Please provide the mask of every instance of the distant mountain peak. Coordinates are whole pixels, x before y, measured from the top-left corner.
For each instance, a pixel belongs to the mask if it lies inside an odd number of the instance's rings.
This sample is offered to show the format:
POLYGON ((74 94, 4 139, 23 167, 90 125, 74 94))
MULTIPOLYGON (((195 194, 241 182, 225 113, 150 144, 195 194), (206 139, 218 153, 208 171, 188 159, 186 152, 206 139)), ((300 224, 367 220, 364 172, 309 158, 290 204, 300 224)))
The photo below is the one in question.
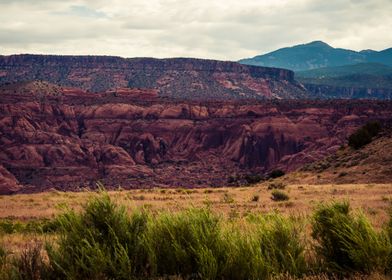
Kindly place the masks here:
POLYGON ((366 50, 361 50, 360 53, 368 54, 375 53, 377 52, 371 49, 364 49, 366 50))
POLYGON ((309 43, 279 49, 263 55, 259 55, 252 58, 239 60, 240 63, 249 65, 273 67, 284 68, 296 71, 303 71, 327 67, 332 67, 372 62, 375 63, 381 63, 392 66, 392 49, 382 51, 364 50, 360 52, 341 48, 335 48, 320 40, 316 40, 309 43))
POLYGON ((333 48, 330 45, 320 40, 316 40, 306 44, 303 45, 305 46, 309 46, 322 47, 326 47, 333 48))

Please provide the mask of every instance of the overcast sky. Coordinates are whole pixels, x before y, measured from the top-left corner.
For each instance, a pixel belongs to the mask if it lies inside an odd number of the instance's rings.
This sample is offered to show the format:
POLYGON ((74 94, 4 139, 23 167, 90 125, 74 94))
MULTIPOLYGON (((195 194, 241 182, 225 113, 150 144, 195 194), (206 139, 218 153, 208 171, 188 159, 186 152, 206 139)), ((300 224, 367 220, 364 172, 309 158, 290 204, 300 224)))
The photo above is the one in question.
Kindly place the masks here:
POLYGON ((392 0, 215 0, 144 0, 78 0, 74 1, 56 0, 0 0, 0 54, 28 53, 51 54, 89 54, 116 55, 126 57, 194 57, 227 60, 236 60, 268 52, 278 48, 318 40, 322 40, 333 46, 357 50, 368 49, 379 50, 392 47, 392 0))

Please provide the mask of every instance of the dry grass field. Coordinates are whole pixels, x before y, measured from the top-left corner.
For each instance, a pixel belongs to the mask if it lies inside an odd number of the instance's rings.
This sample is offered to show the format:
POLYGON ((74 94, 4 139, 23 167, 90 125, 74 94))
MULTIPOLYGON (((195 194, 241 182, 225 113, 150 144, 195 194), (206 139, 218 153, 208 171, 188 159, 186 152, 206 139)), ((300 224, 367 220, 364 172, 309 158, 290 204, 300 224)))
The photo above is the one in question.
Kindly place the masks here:
MULTIPOLYGON (((320 203, 332 201, 349 201, 351 206, 355 209, 361 209, 367 214, 376 227, 380 227, 387 219, 387 211, 392 200, 392 184, 348 184, 336 185, 332 184, 320 185, 295 184, 285 186, 282 191, 288 194, 289 198, 287 201, 275 201, 271 199, 271 190, 268 189, 269 182, 248 187, 228 188, 182 189, 150 189, 109 191, 109 195, 117 202, 127 207, 130 211, 138 207, 149 208, 154 211, 164 210, 177 211, 192 207, 200 207, 208 205, 216 212, 227 216, 233 215, 242 216, 248 213, 265 213, 271 211, 276 211, 289 215, 297 215, 306 216, 320 203)), ((44 193, 30 194, 21 194, 10 196, 0 196, 0 219, 11 219, 24 221, 35 219, 52 218, 66 207, 78 210, 90 198, 97 194, 96 192, 68 192, 53 191, 44 193)))

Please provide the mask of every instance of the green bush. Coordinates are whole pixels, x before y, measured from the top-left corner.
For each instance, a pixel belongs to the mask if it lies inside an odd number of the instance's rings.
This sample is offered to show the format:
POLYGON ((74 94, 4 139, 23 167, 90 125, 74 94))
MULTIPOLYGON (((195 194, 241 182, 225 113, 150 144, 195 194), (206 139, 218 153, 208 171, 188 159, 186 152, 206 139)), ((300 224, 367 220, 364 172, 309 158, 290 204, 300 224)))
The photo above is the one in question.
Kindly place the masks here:
POLYGON ((258 183, 264 179, 261 175, 257 174, 248 174, 244 176, 244 180, 245 180, 248 185, 249 183, 249 185, 258 183))
POLYGON ((282 190, 286 188, 286 185, 284 183, 280 182, 274 182, 269 184, 267 189, 269 190, 278 189, 282 190))
POLYGON ((0 219, 0 233, 10 234, 15 233, 47 233, 56 232, 58 228, 58 223, 55 218, 54 220, 44 219, 32 220, 25 222, 15 220, 7 219, 0 219))
POLYGON ((374 271, 384 271, 387 267, 391 253, 391 243, 385 233, 381 232, 376 232, 364 215, 360 214, 355 216, 350 213, 350 208, 348 203, 335 203, 333 204, 320 206, 315 213, 312 228, 312 235, 318 244, 316 251, 323 259, 325 267, 332 272, 348 272, 353 271, 367 273, 374 271))
POLYGON ((289 200, 289 196, 285 192, 278 190, 273 190, 271 193, 271 199, 275 201, 284 201, 289 200))
POLYGON ((146 260, 141 244, 141 237, 145 229, 147 221, 147 215, 137 212, 130 217, 126 212, 124 207, 117 206, 112 202, 107 194, 102 194, 101 196, 90 201, 85 207, 84 211, 80 214, 70 210, 57 218, 60 234, 57 244, 47 247, 48 254, 51 265, 57 278, 80 279, 129 279, 130 275, 136 275, 142 272, 145 267, 144 261, 146 260))
POLYGON ((349 137, 348 142, 349 146, 355 149, 358 149, 362 147, 371 142, 373 137, 377 136, 381 129, 381 125, 380 123, 376 121, 371 121, 373 122, 369 122, 357 130, 352 134, 349 137))
POLYGON ((272 179, 276 178, 281 177, 285 175, 285 172, 279 169, 277 169, 272 171, 271 171, 268 176, 270 178, 274 178, 272 179))

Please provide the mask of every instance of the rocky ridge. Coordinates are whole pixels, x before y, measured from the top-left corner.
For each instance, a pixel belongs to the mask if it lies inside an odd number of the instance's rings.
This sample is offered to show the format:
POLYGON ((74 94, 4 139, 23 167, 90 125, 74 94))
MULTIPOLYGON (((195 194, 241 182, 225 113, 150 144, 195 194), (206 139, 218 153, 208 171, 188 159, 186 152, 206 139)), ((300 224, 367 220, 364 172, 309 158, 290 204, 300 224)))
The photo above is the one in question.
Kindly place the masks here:
POLYGON ((187 99, 245 99, 249 98, 262 99, 303 98, 308 96, 307 91, 298 83, 294 79, 294 72, 284 69, 241 65, 241 63, 189 58, 156 59, 152 58, 126 58, 106 56, 65 56, 43 55, 12 55, 10 56, 0 56, 0 84, 41 80, 57 84, 61 86, 78 88, 92 92, 104 92, 108 90, 120 88, 147 88, 159 90, 159 95, 165 97, 187 99))

